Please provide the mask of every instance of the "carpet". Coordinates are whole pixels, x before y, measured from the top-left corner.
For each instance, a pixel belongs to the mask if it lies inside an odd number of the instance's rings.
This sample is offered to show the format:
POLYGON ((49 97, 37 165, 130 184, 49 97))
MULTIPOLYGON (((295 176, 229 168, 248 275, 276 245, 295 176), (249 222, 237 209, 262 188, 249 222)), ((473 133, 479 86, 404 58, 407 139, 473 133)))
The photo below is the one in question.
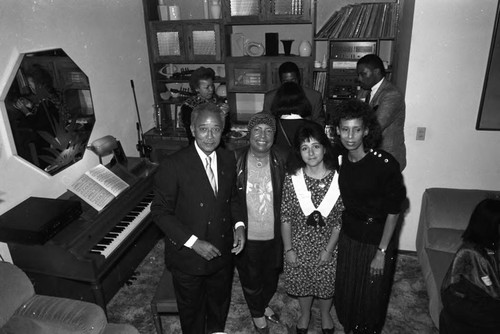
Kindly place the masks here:
MULTIPOLYGON (((415 253, 404 253, 399 255, 395 277, 386 321, 383 334, 403 334, 408 333, 431 334, 437 334, 438 330, 434 327, 428 312, 428 299, 422 274, 415 253)), ((152 318, 150 304, 163 270, 163 241, 160 241, 145 258, 137 269, 138 274, 131 284, 124 286, 107 305, 109 323, 129 323, 135 326, 141 334, 156 334, 152 318)), ((225 330, 229 334, 235 334, 254 333, 252 322, 242 292, 237 272, 235 270, 231 304, 225 330)), ((285 293, 283 283, 280 278, 278 290, 271 302, 271 306, 281 317, 282 325, 270 324, 270 331, 275 334, 288 333, 295 333, 295 322, 299 315, 299 308, 298 301, 285 293)), ((163 315, 162 320, 164 334, 177 334, 181 333, 179 321, 177 315, 163 315)), ((308 334, 321 333, 321 324, 318 305, 315 301, 313 305, 311 321, 308 334)), ((336 333, 344 333, 337 319, 334 308, 332 308, 332 315, 336 324, 336 333)))

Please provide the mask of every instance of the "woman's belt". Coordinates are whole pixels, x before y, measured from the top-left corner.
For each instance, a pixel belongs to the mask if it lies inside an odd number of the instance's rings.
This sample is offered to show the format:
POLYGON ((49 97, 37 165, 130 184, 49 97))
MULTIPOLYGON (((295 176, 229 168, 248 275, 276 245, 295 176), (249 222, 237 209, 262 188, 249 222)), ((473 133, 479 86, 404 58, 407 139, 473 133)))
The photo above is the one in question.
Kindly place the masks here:
POLYGON ((344 211, 343 212, 343 216, 347 218, 348 217, 355 220, 360 221, 366 224, 372 224, 374 223, 381 224, 385 223, 385 219, 384 219, 380 217, 373 217, 360 212, 356 212, 351 210, 346 210, 344 211))

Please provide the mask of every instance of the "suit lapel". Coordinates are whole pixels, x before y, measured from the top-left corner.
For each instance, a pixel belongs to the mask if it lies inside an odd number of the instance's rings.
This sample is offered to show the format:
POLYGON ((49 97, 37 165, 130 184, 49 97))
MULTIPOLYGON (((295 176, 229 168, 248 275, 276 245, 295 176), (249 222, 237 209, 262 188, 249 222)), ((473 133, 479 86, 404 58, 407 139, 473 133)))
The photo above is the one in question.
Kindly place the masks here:
POLYGON ((380 95, 385 88, 387 84, 387 79, 384 79, 381 84, 374 96, 372 96, 369 104, 373 107, 378 105, 378 100, 380 95))

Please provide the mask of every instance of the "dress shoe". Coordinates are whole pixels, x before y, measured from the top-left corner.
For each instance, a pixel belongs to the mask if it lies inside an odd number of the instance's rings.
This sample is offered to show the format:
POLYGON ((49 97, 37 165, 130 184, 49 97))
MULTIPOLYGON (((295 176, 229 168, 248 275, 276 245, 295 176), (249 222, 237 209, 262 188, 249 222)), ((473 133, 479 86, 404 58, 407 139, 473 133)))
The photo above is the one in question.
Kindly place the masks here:
POLYGON ((322 328, 322 333, 325 334, 334 334, 335 332, 335 328, 322 328))
POLYGON ((263 327, 259 327, 254 323, 253 322, 254 326, 254 327, 257 333, 262 334, 269 334, 269 327, 267 326, 263 327))
POLYGON ((308 330, 308 328, 300 328, 296 326, 296 334, 307 334, 308 330))
POLYGON ((279 316, 275 313, 271 314, 273 315, 267 316, 266 314, 265 318, 267 319, 267 321, 273 322, 271 323, 279 324, 280 322, 279 316))

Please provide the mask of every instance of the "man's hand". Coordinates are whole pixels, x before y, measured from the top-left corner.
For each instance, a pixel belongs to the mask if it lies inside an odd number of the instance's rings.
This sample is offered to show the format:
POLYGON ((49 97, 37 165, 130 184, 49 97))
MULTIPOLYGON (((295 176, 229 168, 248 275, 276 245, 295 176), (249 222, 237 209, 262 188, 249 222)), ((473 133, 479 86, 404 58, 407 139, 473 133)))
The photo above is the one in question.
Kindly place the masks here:
POLYGON ((214 258, 221 256, 221 252, 214 246, 210 243, 199 239, 193 244, 192 248, 196 253, 208 261, 212 260, 214 258))
POLYGON ((233 248, 231 252, 236 254, 236 255, 240 253, 243 249, 245 244, 245 229, 243 226, 239 226, 234 232, 234 237, 233 248))

